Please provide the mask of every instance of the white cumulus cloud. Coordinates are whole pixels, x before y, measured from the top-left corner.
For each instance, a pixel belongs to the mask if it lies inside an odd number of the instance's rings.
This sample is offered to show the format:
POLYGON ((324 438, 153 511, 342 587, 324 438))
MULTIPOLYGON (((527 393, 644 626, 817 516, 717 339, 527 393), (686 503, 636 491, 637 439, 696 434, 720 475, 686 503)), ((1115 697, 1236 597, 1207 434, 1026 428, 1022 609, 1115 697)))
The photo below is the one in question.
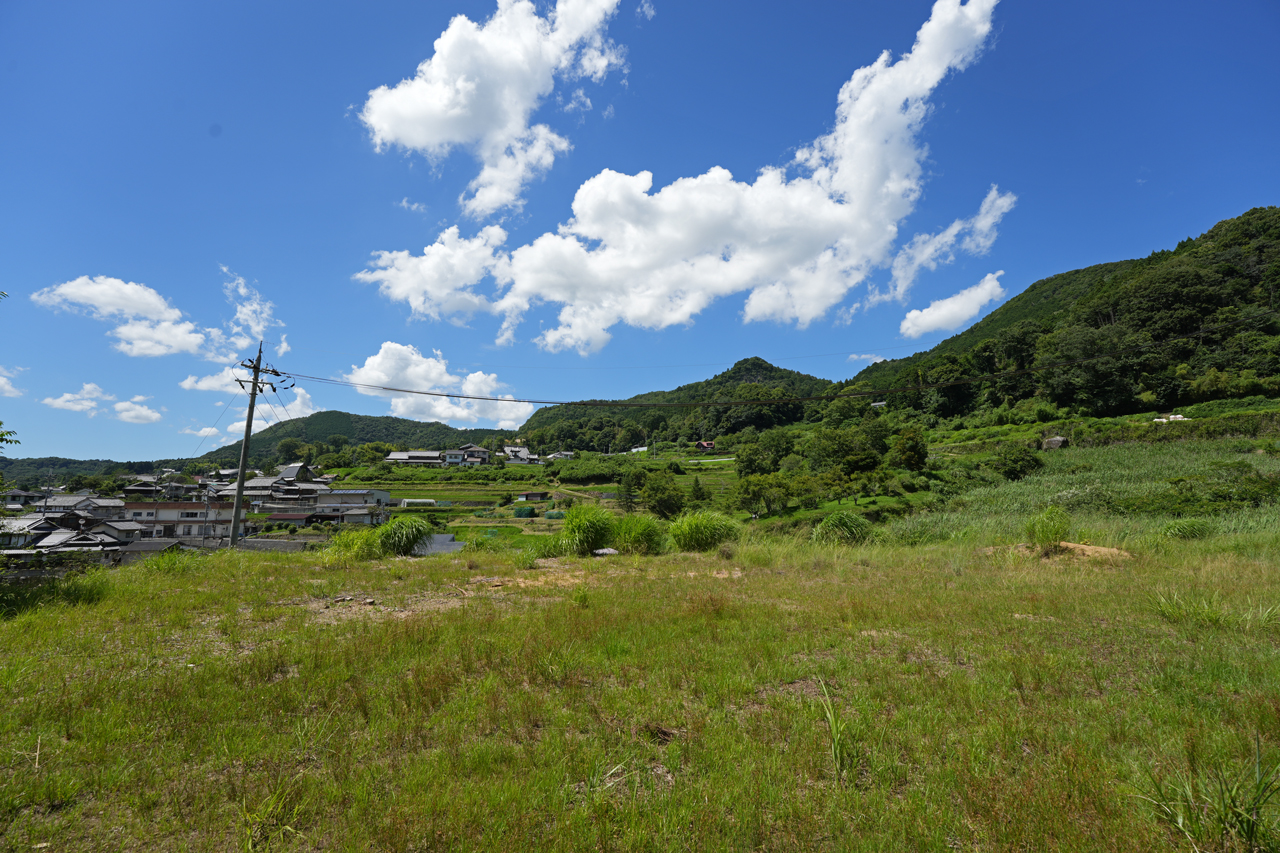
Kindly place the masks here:
POLYGON ((891 286, 888 292, 872 293, 868 301, 873 304, 891 299, 904 301, 921 268, 935 270, 938 265, 953 262, 957 240, 963 250, 974 255, 986 254, 993 245, 997 235, 996 228, 1003 216, 1011 210, 1017 201, 1013 193, 1001 193, 994 184, 973 218, 957 220, 941 232, 930 235, 918 234, 898 252, 893 261, 891 286))
POLYGON ((481 419, 496 421, 499 429, 514 429, 528 419, 536 407, 527 403, 460 399, 384 390, 388 388, 476 396, 500 396, 511 399, 512 395, 498 393, 501 385, 496 375, 477 371, 463 377, 449 373, 447 361, 439 350, 426 357, 415 347, 387 341, 383 343, 378 353, 368 357, 362 366, 354 366, 343 378, 349 382, 381 387, 356 389, 362 394, 390 397, 392 415, 423 421, 431 421, 473 423, 481 419))
POLYGON ((111 401, 116 398, 104 391, 101 387, 94 383, 84 383, 78 392, 67 392, 56 398, 51 397, 43 399, 42 403, 51 407, 76 412, 86 413, 90 417, 97 415, 99 402, 111 401))
POLYGON ((847 361, 852 362, 863 361, 867 361, 874 364, 875 363, 886 361, 887 359, 878 355, 872 354, 852 354, 848 356, 847 361))
POLYGON ((193 435, 205 438, 220 434, 216 427, 206 427, 198 429, 193 429, 188 427, 180 430, 181 433, 193 435))
MULTIPOLYGON (((271 397, 259 395, 255 408, 252 432, 255 434, 277 423, 309 416, 324 409, 315 405, 308 392, 298 387, 293 389, 295 398, 290 401, 281 396, 271 397)), ((242 438, 248 414, 248 405, 238 409, 238 420, 225 427, 225 432, 231 437, 225 443, 229 443, 237 437, 242 438)))
MULTIPOLYGON (((195 375, 190 375, 179 383, 180 387, 186 390, 194 390, 224 392, 234 392, 240 390, 240 386, 235 381, 238 375, 229 366, 216 373, 199 377, 195 375)), ((248 378, 247 375, 239 378, 248 378)))
POLYGON ((274 305, 224 267, 222 271, 233 278, 224 285, 224 292, 235 313, 224 329, 201 327, 191 320, 183 319, 183 313, 156 290, 146 285, 105 276, 84 276, 34 292, 30 299, 45 308, 83 312, 99 320, 118 324, 108 333, 117 339, 114 348, 132 357, 152 357, 186 353, 217 362, 237 359, 237 352, 262 337, 266 330, 284 324, 273 316, 274 305))
POLYGON ((154 423, 162 419, 161 413, 141 404, 146 400, 151 398, 143 396, 136 396, 130 400, 118 402, 113 406, 117 419, 127 423, 142 424, 154 423))
POLYGON ((651 0, 641 0, 636 9, 636 16, 645 18, 647 20, 652 20, 656 14, 656 10, 651 0))
POLYGON ((438 320, 443 315, 464 317, 489 308, 489 300, 472 289, 498 265, 496 251, 506 239, 506 232, 497 226, 484 227, 475 238, 462 238, 456 225, 441 233, 434 244, 425 248, 422 255, 416 256, 407 251, 378 252, 371 268, 355 275, 356 280, 378 284, 381 292, 389 298, 408 303, 414 315, 438 320))
POLYGON ((37 291, 30 296, 32 300, 43 307, 61 310, 80 311, 102 321, 123 321, 109 333, 117 338, 116 349, 130 356, 155 356, 182 353, 202 355, 209 330, 202 330, 190 321, 182 320, 182 313, 151 287, 106 276, 82 277, 37 291))
POLYGON ((8 369, 0 366, 0 396, 9 397, 20 397, 24 392, 16 387, 12 381, 24 368, 20 368, 8 369))
MULTIPOLYGON (((607 169, 586 181, 575 194, 570 221, 507 254, 500 246, 507 235, 496 230, 467 239, 452 228, 421 256, 386 251, 358 278, 379 283, 385 295, 408 302, 416 314, 432 317, 488 310, 504 316, 498 342, 509 343, 528 310, 540 304, 560 305, 558 323, 534 339, 548 351, 574 349, 585 354, 605 346, 618 322, 649 330, 687 324, 717 299, 746 292, 743 320, 794 322, 802 328, 822 317, 875 269, 891 262, 900 224, 911 212, 922 191, 925 148, 918 140, 933 91, 948 75, 973 63, 989 36, 995 0, 937 0, 911 51, 895 60, 889 51, 854 73, 838 94, 834 129, 797 153, 793 178, 785 168, 766 167, 748 184, 718 166, 697 177, 682 178, 654 192, 651 172, 628 175, 607 169), (492 301, 475 288, 488 275, 501 287, 500 295, 492 301), (446 274, 432 274, 447 259, 446 274)), ((952 242, 966 233, 993 237, 999 204, 952 236, 952 242)))
POLYGON ((479 218, 506 207, 520 207, 520 193, 529 180, 546 172, 571 143, 544 124, 530 125, 531 116, 554 89, 556 79, 576 80, 585 77, 598 82, 612 69, 624 65, 623 50, 606 38, 607 23, 616 10, 618 0, 559 0, 544 18, 530 0, 499 0, 498 9, 481 25, 462 15, 456 16, 435 42, 433 55, 420 64, 414 77, 371 91, 360 115, 379 150, 396 145, 439 160, 458 147, 471 151, 482 167, 461 201, 466 212, 479 218))
POLYGON ((1004 291, 997 279, 1005 272, 1001 270, 985 276, 978 284, 943 299, 933 301, 927 308, 912 310, 905 316, 900 325, 900 333, 907 338, 916 338, 933 331, 956 329, 977 315, 985 305, 1004 296, 1004 291))

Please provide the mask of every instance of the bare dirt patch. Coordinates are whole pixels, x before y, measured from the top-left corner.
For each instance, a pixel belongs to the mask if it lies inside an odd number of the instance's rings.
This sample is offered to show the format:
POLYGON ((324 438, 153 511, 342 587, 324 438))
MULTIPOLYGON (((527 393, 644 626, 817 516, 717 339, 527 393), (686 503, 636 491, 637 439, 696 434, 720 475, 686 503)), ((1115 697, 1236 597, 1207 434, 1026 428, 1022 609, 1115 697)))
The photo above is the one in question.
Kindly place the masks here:
MULTIPOLYGON (((735 579, 743 577, 743 572, 737 568, 733 568, 728 570, 723 569, 719 569, 706 573, 709 576, 718 579, 735 579)), ((698 577, 702 573, 694 571, 686 572, 687 577, 698 577)))
POLYGON ((761 687, 758 692, 762 698, 781 695, 817 701, 823 699, 823 693, 818 680, 812 677, 806 677, 776 686, 761 687))
MULTIPOLYGON (((1062 542, 1058 544, 1058 553, 1043 555, 1043 559, 1048 560, 1065 558, 1070 559, 1130 559, 1134 555, 1120 549, 1079 543, 1062 542)), ((1041 554, 1038 549, 1027 543, 1010 546, 1000 546, 985 548, 978 551, 980 555, 988 556, 1004 551, 1011 551, 1031 555, 1041 554)))
POLYGON ((554 567, 548 566, 546 571, 535 574, 531 573, 519 577, 500 579, 507 583, 521 587, 543 588, 547 587, 568 588, 584 584, 587 580, 587 572, 582 570, 572 571, 557 563, 554 567))
POLYGON ((357 596, 341 596, 337 599, 312 599, 299 603, 306 611, 311 619, 320 624, 332 625, 356 619, 403 619, 417 613, 439 612, 453 609, 462 605, 466 593, 459 591, 411 596, 392 605, 378 603, 376 599, 357 596))

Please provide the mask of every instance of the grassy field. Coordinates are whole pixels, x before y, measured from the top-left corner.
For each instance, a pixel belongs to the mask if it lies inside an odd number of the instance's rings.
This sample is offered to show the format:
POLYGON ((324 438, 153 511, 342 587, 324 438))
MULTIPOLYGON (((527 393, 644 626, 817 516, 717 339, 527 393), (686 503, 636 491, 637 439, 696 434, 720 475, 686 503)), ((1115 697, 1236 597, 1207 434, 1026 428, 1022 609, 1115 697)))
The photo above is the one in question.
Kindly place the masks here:
MULTIPOLYGON (((326 556, 232 553, 159 559, 5 597, 0 631, 0 850, 390 850, 725 850, 1120 850, 1193 849, 1149 799, 1178 810, 1177 779, 1202 779, 1192 796, 1210 800, 1215 772, 1247 789, 1280 760, 1280 513, 1271 505, 1209 517, 1191 540, 1170 532, 1171 516, 1114 512, 1113 506, 1242 460, 1269 474, 1279 463, 1219 442, 1087 449, 1048 454, 1045 472, 1018 482, 981 486, 948 501, 943 510, 892 520, 865 546, 823 546, 754 530, 712 553, 522 560, 528 534, 504 520, 485 548, 442 557, 355 562, 326 556), (1070 505, 1070 539, 1095 548, 1047 557, 1022 547, 1027 518, 1051 503, 1070 505)), ((1241 832, 1225 840, 1210 827, 1196 842, 1201 850, 1245 850, 1241 832)), ((1275 848, 1274 803, 1258 811, 1261 838, 1275 848)))

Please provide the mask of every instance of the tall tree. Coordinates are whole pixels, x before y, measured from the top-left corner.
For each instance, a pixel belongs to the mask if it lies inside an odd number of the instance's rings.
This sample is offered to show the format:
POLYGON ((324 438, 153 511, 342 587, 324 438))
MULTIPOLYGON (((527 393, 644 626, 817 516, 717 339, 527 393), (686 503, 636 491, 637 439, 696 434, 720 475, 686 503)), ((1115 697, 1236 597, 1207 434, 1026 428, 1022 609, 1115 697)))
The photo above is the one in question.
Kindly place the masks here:
POLYGON ((660 518, 668 519, 680 514, 685 504, 685 496, 676 483, 673 475, 667 471, 660 471, 652 474, 647 478, 641 496, 648 510, 660 518))

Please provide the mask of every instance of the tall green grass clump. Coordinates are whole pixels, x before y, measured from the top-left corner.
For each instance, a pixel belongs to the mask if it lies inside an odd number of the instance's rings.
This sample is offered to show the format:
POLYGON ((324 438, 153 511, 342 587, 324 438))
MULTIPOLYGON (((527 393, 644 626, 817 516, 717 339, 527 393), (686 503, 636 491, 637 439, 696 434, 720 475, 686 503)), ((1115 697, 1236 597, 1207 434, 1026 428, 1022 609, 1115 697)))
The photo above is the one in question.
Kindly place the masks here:
POLYGON ((383 553, 378 530, 372 527, 365 529, 350 529, 341 531, 330 539, 322 559, 328 564, 341 564, 378 559, 383 553))
POLYGON ((1236 774, 1229 773, 1217 763, 1204 775, 1176 773, 1173 780, 1166 782, 1151 775, 1147 795, 1138 795, 1154 807, 1157 817, 1187 839, 1195 850, 1270 851, 1280 849, 1280 824, 1274 813, 1274 803, 1280 791, 1280 765, 1262 763, 1260 741, 1256 741, 1254 766, 1244 768, 1236 774))
POLYGON ((682 551, 705 551, 737 538, 740 532, 740 525, 732 519, 718 512, 707 510, 696 510, 685 513, 671 523, 670 533, 677 548, 682 551))
POLYGON ((617 519, 613 528, 613 547, 622 553, 652 555, 660 553, 665 543, 666 533, 662 522, 652 516, 637 514, 632 514, 617 519))
POLYGON ((1160 533, 1165 536, 1173 538, 1190 540, 1206 538, 1214 533, 1214 524, 1207 519, 1199 518, 1180 518, 1169 522, 1161 527, 1160 533))
POLYGON ((612 540, 614 524, 614 516, 606 510, 596 505, 580 505, 574 507, 567 512, 561 537, 565 546, 570 552, 585 556, 595 550, 607 547, 612 540))
POLYGON ((433 527, 425 518, 418 516, 403 516, 377 529, 377 538, 379 547, 384 555, 405 556, 411 555, 414 549, 424 538, 432 533, 433 527))
POLYGON ((1052 553, 1059 550, 1061 542, 1065 540, 1069 532, 1072 520, 1069 513, 1057 506, 1049 506, 1029 519, 1026 528, 1027 535, 1032 545, 1043 553, 1052 553))
POLYGON ((859 544, 866 541, 871 535, 874 526, 863 515, 846 512, 836 512, 829 515, 812 531, 811 538, 813 542, 821 544, 859 544))

